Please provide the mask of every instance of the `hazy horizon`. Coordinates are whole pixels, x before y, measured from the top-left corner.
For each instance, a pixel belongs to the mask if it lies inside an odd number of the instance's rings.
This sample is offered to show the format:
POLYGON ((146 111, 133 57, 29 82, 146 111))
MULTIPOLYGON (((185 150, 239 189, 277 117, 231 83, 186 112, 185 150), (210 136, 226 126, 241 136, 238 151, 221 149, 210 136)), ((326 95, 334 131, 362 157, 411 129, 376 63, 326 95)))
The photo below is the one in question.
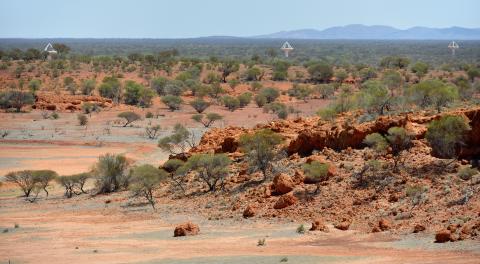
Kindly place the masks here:
POLYGON ((394 2, 377 0, 359 1, 340 0, 333 2, 306 0, 299 0, 292 2, 273 0, 257 2, 252 0, 229 2, 218 0, 190 1, 185 0, 167 1, 140 0, 136 1, 118 0, 110 0, 98 1, 88 0, 77 2, 54 0, 45 1, 23 0, 0 0, 0 38, 148 38, 157 39, 190 38, 212 36, 231 36, 246 37, 284 31, 303 29, 313 29, 322 30, 330 27, 354 24, 391 26, 400 30, 418 26, 437 28, 448 28, 454 26, 469 28, 480 28, 480 17, 477 13, 480 8, 480 1, 464 0, 456 1, 454 5, 446 1, 416 1, 410 0, 394 2))

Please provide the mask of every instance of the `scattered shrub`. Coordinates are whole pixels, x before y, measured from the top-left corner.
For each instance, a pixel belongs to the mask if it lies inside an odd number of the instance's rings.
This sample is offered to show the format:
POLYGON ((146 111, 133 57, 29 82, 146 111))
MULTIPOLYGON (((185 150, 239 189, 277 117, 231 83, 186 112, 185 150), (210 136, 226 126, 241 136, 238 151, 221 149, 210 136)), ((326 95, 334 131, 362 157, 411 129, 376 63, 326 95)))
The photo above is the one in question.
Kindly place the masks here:
POLYGON ((118 114, 118 117, 121 118, 125 119, 126 123, 122 126, 125 127, 133 122, 138 120, 142 118, 137 114, 137 113, 129 111, 125 112, 123 112, 118 114))
POLYGON ((464 136, 471 128, 465 118, 461 116, 454 116, 448 115, 442 117, 438 120, 434 120, 429 124, 428 129, 425 136, 427 140, 432 148, 433 154, 441 158, 455 158, 457 155, 457 149, 463 144, 464 136))
POLYGON ((141 196, 148 200, 153 209, 155 209, 155 204, 154 191, 159 188, 159 184, 166 180, 167 176, 166 172, 157 168, 156 168, 148 164, 135 167, 131 169, 131 182, 129 186, 129 190, 133 193, 134 196, 141 196))
POLYGON ((78 114, 77 117, 78 121, 80 126, 84 126, 88 124, 88 117, 84 114, 78 114))

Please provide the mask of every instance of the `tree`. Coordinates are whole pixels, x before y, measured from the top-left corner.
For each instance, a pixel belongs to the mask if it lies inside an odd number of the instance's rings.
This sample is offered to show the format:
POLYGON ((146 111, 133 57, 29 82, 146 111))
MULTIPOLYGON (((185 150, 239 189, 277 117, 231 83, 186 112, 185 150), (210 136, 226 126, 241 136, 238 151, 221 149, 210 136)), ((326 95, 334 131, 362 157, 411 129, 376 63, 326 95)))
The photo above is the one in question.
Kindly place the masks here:
POLYGON ((457 151, 464 143, 465 134, 472 129, 465 118, 466 117, 458 116, 447 115, 442 117, 438 120, 434 120, 429 124, 428 129, 425 136, 431 147, 434 155, 441 158, 457 158, 457 151))
POLYGON ((282 137, 272 131, 267 129, 263 129, 258 131, 253 134, 245 134, 240 137, 240 145, 242 150, 245 154, 249 163, 251 169, 255 171, 258 170, 262 171, 263 175, 263 181, 267 178, 267 174, 271 168, 271 163, 275 158, 276 154, 275 147, 282 142, 282 137))
POLYGON ((169 81, 165 86, 165 92, 167 95, 180 96, 182 95, 185 90, 184 84, 182 81, 176 80, 172 80, 174 81, 169 81))
POLYGON ((412 66, 411 71, 416 74, 419 79, 420 79, 428 73, 429 68, 428 64, 427 64, 423 62, 419 61, 420 62, 417 62, 412 66))
POLYGON ((227 95, 228 96, 224 96, 222 99, 224 106, 228 108, 229 110, 233 112, 234 111, 240 107, 240 103, 238 99, 234 97, 227 95))
POLYGON ((252 93, 248 92, 245 92, 238 96, 237 97, 237 98, 239 102, 239 107, 242 108, 246 106, 251 102, 252 98, 252 93))
POLYGON ((155 190, 159 188, 159 186, 162 182, 166 180, 167 176, 166 172, 157 168, 156 168, 148 164, 135 167, 131 169, 131 184, 129 185, 129 189, 133 194, 135 196, 141 196, 148 200, 148 201, 155 211, 155 199, 154 194, 155 190))
POLYGON ((33 104, 34 102, 34 98, 33 94, 29 92, 25 92, 14 90, 10 91, 4 92, 0 92, 0 108, 5 109, 11 108, 15 108, 17 112, 20 112, 22 107, 29 104, 33 104))
POLYGON ((239 63, 235 61, 231 60, 228 60, 220 64, 219 70, 222 72, 222 80, 225 84, 227 82, 226 79, 230 74, 235 72, 239 70, 239 63))
POLYGON ((234 92, 235 88, 236 87, 240 84, 240 81, 237 79, 232 79, 228 81, 228 82, 229 85, 234 92))
POLYGON ((266 88, 262 88, 259 93, 260 96, 264 96, 266 100, 267 103, 270 103, 276 100, 280 95, 279 91, 277 89, 270 87, 266 88))
POLYGON ((25 171, 21 171, 11 172, 5 175, 5 179, 7 182, 11 182, 17 184, 23 192, 25 197, 29 197, 31 192, 35 186, 36 184, 35 178, 33 177, 32 172, 33 171, 27 170, 23 170, 25 171))
POLYGON ((456 88, 443 82, 439 80, 434 79, 432 80, 426 80, 412 86, 407 90, 407 94, 409 97, 410 101, 418 105, 423 108, 434 105, 440 113, 441 108, 447 105, 458 97, 458 92, 456 88))
POLYGON ((327 82, 332 78, 334 73, 331 65, 327 64, 328 63, 318 62, 320 63, 315 63, 308 67, 308 73, 309 71, 311 81, 315 83, 323 82, 323 83, 327 82))
POLYGON ((151 85, 151 88, 156 91, 159 96, 162 96, 166 95, 166 90, 165 88, 168 82, 169 82, 168 79, 167 79, 163 77, 156 77, 158 78, 153 78, 150 85, 151 85))
POLYGON ((200 114, 206 110, 210 105, 211 104, 207 102, 200 98, 197 98, 190 102, 190 105, 200 114))
POLYGON ((192 119, 195 121, 200 123, 204 125, 205 128, 207 128, 211 126, 214 122, 222 119, 222 116, 216 113, 207 113, 206 115, 202 114, 196 114, 192 116, 192 119))
POLYGON ((118 190, 122 187, 127 187, 129 183, 129 177, 125 173, 128 166, 128 162, 124 155, 119 154, 119 155, 107 153, 107 154, 100 156, 96 164, 94 165, 93 172, 96 182, 95 184, 98 190, 98 193, 107 193, 114 192, 118 190))
POLYGON ((287 107, 285 104, 278 102, 274 102, 268 104, 263 107, 264 112, 268 113, 271 112, 275 114, 277 114, 278 117, 282 119, 286 119, 288 115, 287 107))
POLYGON ((160 139, 158 145, 161 149, 170 153, 174 155, 185 153, 187 146, 193 147, 195 143, 194 141, 193 134, 189 131, 181 124, 176 124, 174 127, 173 134, 160 139))
POLYGON ((480 68, 476 67, 471 67, 467 70, 467 74, 469 79, 472 83, 475 81, 475 78, 479 78, 480 76, 480 68))
POLYGON ((185 176, 184 172, 182 172, 179 170, 185 163, 184 161, 177 159, 168 159, 162 166, 162 167, 165 171, 169 173, 169 177, 173 184, 181 189, 184 194, 185 190, 183 182, 185 180, 184 176, 185 176), (179 173, 176 172, 178 171, 179 173))
POLYGON ((53 47, 59 54, 64 55, 66 54, 71 50, 70 47, 64 44, 60 43, 56 43, 52 44, 53 47))
POLYGON ((312 92, 312 89, 309 87, 304 85, 294 84, 292 88, 287 91, 288 95, 292 97, 295 97, 296 99, 303 100, 306 102, 312 92))
POLYGON ((181 105, 183 102, 183 100, 178 96, 170 95, 166 95, 161 98, 162 103, 164 103, 172 112, 176 110, 179 110, 181 105))
POLYGON ((263 107, 267 102, 266 96, 262 95, 259 94, 254 97, 255 103, 256 103, 258 107, 263 107))
POLYGON ((245 78, 246 78, 247 81, 260 81, 261 79, 262 74, 262 70, 260 68, 256 67, 252 67, 248 69, 247 69, 245 78))
POLYGON ((388 88, 389 89, 392 96, 394 95, 394 91, 398 90, 402 86, 403 82, 403 79, 401 75, 398 71, 393 70, 389 70, 385 72, 384 73, 382 77, 382 81, 388 88))
POLYGON ((47 198, 49 194, 47 188, 50 182, 55 179, 58 175, 55 171, 49 170, 37 170, 32 172, 32 176, 41 189, 43 189, 46 194, 47 198))
POLYGON ((207 184, 209 192, 214 192, 218 189, 217 185, 220 185, 220 188, 224 189, 224 180, 227 175, 229 171, 228 168, 231 162, 227 155, 222 153, 223 154, 195 154, 189 158, 187 162, 179 169, 181 173, 185 173, 189 171, 193 171, 197 172, 197 176, 199 180, 207 184))
POLYGON ((341 84, 346 78, 348 78, 349 75, 348 74, 344 69, 340 69, 336 71, 335 70, 334 76, 335 74, 336 81, 341 84))
POLYGON ((37 79, 34 79, 29 82, 28 87, 33 94, 35 94, 41 87, 41 81, 37 79))
POLYGON ((144 107, 149 107, 151 104, 152 100, 155 95, 154 91, 148 88, 144 87, 144 86, 133 81, 129 81, 131 80, 125 82, 125 93, 124 95, 125 99, 124 99, 126 104, 132 105, 136 105, 144 107))
POLYGON ((95 80, 91 79, 86 79, 88 80, 83 80, 81 87, 81 93, 84 95, 91 95, 94 90, 95 90, 96 84, 95 80))
POLYGON ((273 63, 273 70, 272 79, 275 81, 279 81, 286 80, 288 76, 288 69, 290 65, 287 61, 279 60, 278 60, 273 63))
POLYGON ((332 97, 334 95, 335 91, 335 87, 331 84, 319 84, 314 87, 313 92, 319 94, 321 99, 328 99, 332 97))
POLYGON ((119 102, 122 94, 121 85, 118 79, 112 76, 113 77, 105 77, 102 82, 102 83, 99 88, 98 87, 100 96, 112 99, 113 100, 117 103, 119 102))
POLYGON ((159 132, 161 128, 160 125, 150 125, 145 128, 145 133, 149 139, 157 139, 158 135, 159 132))
POLYGON ((122 126, 125 127, 133 122, 138 120, 141 119, 140 115, 137 114, 137 113, 129 111, 127 111, 125 112, 119 113, 118 116, 120 118, 124 118, 126 121, 126 123, 122 126))
POLYGON ((305 164, 302 166, 305 176, 311 181, 315 182, 316 184, 316 189, 314 193, 317 194, 320 188, 320 183, 328 180, 328 173, 329 165, 318 161, 313 161, 309 164, 305 164))
POLYGON ((90 173, 79 173, 81 174, 77 174, 66 176, 61 176, 56 178, 57 182, 65 188, 65 197, 70 198, 74 195, 72 194, 78 195, 82 193, 86 193, 87 192, 83 189, 86 182, 91 176, 90 173))
POLYGON ((385 111, 389 107, 391 98, 393 98, 389 94, 388 89, 381 83, 377 81, 367 81, 362 85, 362 89, 358 95, 358 106, 370 112, 375 112, 379 114, 379 115, 383 115, 385 111))
POLYGON ((398 163, 401 159, 401 152, 411 147, 411 136, 407 133, 405 129, 401 127, 392 127, 388 129, 388 133, 384 136, 378 133, 374 133, 367 135, 363 142, 367 145, 371 147, 380 154, 386 153, 388 148, 390 149, 391 153, 394 158, 394 166, 393 170, 397 173, 398 163))
POLYGON ((367 68, 364 68, 359 71, 359 75, 362 80, 362 82, 364 82, 377 77, 377 73, 376 70, 370 67, 365 67, 367 68))

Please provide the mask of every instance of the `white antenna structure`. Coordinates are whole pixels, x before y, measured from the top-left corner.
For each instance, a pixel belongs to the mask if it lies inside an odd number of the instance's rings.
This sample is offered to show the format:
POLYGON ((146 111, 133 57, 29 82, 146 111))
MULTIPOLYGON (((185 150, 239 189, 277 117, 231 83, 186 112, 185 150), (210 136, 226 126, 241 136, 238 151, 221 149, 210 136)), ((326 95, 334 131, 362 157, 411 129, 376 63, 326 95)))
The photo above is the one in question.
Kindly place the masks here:
POLYGON ((452 41, 448 46, 448 47, 451 51, 452 52, 452 56, 455 56, 455 53, 456 49, 459 49, 459 45, 454 41, 452 41))
POLYGON ((285 57, 289 57, 289 52, 293 51, 294 49, 288 42, 287 40, 282 46, 281 49, 284 52, 285 56, 285 57))

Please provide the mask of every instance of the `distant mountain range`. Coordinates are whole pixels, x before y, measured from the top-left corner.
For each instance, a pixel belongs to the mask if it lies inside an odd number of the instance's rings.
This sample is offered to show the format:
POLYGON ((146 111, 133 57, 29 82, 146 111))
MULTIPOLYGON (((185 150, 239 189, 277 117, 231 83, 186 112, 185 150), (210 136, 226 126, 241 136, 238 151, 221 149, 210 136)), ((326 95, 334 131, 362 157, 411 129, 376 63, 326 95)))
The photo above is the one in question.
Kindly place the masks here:
POLYGON ((337 27, 333 27, 322 30, 310 29, 304 29, 288 31, 282 31, 265 35, 252 36, 252 38, 267 39, 392 39, 396 40, 400 39, 419 40, 480 40, 480 28, 464 28, 460 27, 440 28, 416 27, 403 30, 388 26, 377 25, 369 26, 358 24, 353 24, 351 25, 337 27))

